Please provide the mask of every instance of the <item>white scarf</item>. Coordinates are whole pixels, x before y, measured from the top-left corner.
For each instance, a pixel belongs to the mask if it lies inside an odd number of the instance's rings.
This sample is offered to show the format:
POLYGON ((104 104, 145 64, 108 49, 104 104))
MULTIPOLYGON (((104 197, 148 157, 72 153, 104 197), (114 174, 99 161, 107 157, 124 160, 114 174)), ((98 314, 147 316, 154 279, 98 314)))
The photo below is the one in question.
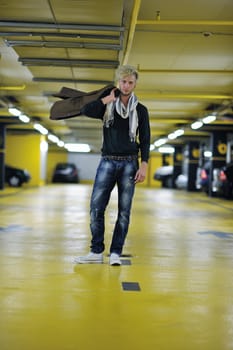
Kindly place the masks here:
POLYGON ((132 93, 128 101, 127 107, 124 106, 119 97, 114 101, 108 104, 107 103, 106 112, 104 116, 104 125, 105 127, 109 127, 113 124, 114 116, 114 109, 116 109, 117 113, 123 118, 125 119, 129 117, 129 135, 131 142, 135 141, 137 128, 138 126, 138 117, 136 107, 138 103, 138 100, 136 96, 132 93))

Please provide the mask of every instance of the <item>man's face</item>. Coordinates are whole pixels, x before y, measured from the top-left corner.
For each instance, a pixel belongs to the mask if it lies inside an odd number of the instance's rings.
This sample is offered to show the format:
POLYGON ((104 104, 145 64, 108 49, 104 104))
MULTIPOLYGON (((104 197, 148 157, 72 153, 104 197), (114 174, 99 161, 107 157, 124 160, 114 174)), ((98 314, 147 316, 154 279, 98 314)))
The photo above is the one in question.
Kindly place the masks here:
POLYGON ((129 75, 124 77, 119 80, 119 88, 121 92, 122 95, 127 96, 131 94, 134 89, 136 85, 136 77, 133 75, 129 75))

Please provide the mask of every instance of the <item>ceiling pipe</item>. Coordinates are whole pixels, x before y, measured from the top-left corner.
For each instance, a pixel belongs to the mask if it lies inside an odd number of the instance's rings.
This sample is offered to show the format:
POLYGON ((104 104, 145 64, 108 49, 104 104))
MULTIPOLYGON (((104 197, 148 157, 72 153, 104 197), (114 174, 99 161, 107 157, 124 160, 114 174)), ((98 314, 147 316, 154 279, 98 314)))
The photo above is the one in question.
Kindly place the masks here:
POLYGON ((118 51, 122 49, 121 45, 116 44, 98 43, 77 42, 65 41, 50 41, 44 40, 40 41, 36 40, 5 40, 7 46, 12 47, 21 46, 19 47, 24 47, 28 46, 33 47, 37 47, 68 48, 81 48, 94 49, 113 50, 118 51))
POLYGON ((52 32, 43 32, 21 31, 0 31, 0 36, 3 37, 12 37, 10 36, 17 37, 61 37, 68 38, 87 39, 91 39, 110 40, 118 40, 120 39, 120 35, 110 35, 98 34, 72 33, 52 32))
POLYGON ((137 25, 181 25, 187 25, 198 26, 202 25, 211 26, 233 26, 233 21, 217 21, 199 20, 137 20, 137 25))
POLYGON ((64 67, 71 66, 87 67, 106 68, 117 68, 118 66, 118 61, 110 60, 93 60, 71 59, 66 59, 46 58, 21 58, 17 59, 24 65, 29 66, 66 66, 64 67))
POLYGON ((97 84, 104 85, 113 84, 113 81, 103 80, 97 80, 79 79, 63 78, 45 77, 33 77, 33 81, 38 82, 46 82, 65 83, 71 83, 90 84, 97 84))
POLYGON ((72 30, 79 30, 100 31, 108 31, 112 32, 116 31, 118 32, 122 32, 126 29, 125 28, 121 26, 105 25, 97 25, 83 24, 63 23, 59 23, 59 25, 55 23, 39 22, 30 22, 22 21, 24 22, 16 21, 7 21, 1 20, 0 23, 0 27, 21 28, 40 28, 55 29, 59 30, 63 29, 72 30))
POLYGON ((137 19, 140 7, 141 1, 142 0, 135 0, 132 12, 131 22, 130 23, 129 32, 127 40, 126 48, 123 59, 122 63, 123 65, 127 64, 133 41, 135 30, 137 22, 137 19))

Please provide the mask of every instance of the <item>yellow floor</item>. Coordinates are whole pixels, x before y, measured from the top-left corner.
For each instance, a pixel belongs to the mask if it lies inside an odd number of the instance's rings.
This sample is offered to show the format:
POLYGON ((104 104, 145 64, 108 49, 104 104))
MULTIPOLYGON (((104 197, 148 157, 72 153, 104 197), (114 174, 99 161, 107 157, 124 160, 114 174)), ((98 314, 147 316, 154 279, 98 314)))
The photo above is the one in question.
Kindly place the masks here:
MULTIPOLYGON (((106 250, 104 264, 94 265, 72 265, 72 258, 89 250, 89 201, 91 185, 52 185, 35 189, 25 189, 0 197, 0 350, 7 350, 199 350, 233 350, 233 201, 209 198, 204 193, 189 193, 177 190, 137 188, 133 208, 130 230, 124 250, 123 265, 119 267, 108 266, 108 250, 106 250), (124 290, 125 282, 129 283, 129 290, 124 290)), ((109 247, 117 206, 116 192, 114 192, 106 216, 106 245, 109 247)))

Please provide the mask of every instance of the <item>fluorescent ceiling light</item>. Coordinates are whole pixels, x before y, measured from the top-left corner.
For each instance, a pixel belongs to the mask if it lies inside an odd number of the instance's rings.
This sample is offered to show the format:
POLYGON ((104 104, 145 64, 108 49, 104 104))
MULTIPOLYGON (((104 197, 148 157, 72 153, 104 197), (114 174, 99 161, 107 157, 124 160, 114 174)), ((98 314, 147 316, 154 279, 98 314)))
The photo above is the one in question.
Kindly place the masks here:
POLYGON ((153 151, 155 148, 154 144, 151 144, 150 147, 150 151, 153 151))
POLYGON ((33 125, 34 129, 35 129, 41 133, 41 134, 46 135, 48 134, 48 130, 40 124, 36 123, 33 125))
POLYGON ((20 116, 21 115, 21 111, 19 109, 12 107, 8 109, 9 113, 10 113, 15 116, 20 116))
POLYGON ((216 120, 216 116, 212 115, 210 115, 202 119, 203 123, 207 124, 212 122, 216 120))
POLYGON ((82 152, 86 153, 90 152, 90 146, 88 144, 70 143, 66 143, 64 147, 70 152, 82 152))
POLYGON ((202 127, 203 126, 203 122, 201 121, 197 121, 191 124, 191 126, 192 129, 198 129, 202 127))
POLYGON ((49 133, 48 138, 51 142, 58 143, 59 139, 56 135, 50 134, 49 133))
POLYGON ((158 151, 161 153, 171 154, 174 153, 174 147, 170 146, 161 146, 163 147, 159 147, 158 151))
POLYGON ((184 134, 184 130, 182 129, 178 129, 174 131, 174 134, 178 137, 184 134))
POLYGON ((177 138, 176 134, 175 133, 174 131, 172 134, 171 132, 168 136, 168 139, 172 140, 173 139, 177 138))
POLYGON ((29 123, 30 122, 30 118, 27 116, 23 114, 21 114, 20 116, 19 114, 19 118, 22 122, 26 123, 29 123))
POLYGON ((165 138, 161 138, 163 139, 160 139, 154 142, 155 147, 159 147, 167 142, 167 139, 165 138))
POLYGON ((60 147, 64 147, 65 145, 66 144, 62 141, 60 139, 57 143, 58 146, 60 147))
POLYGON ((168 139, 175 139, 180 136, 184 134, 184 130, 182 129, 178 129, 168 135, 168 139))

